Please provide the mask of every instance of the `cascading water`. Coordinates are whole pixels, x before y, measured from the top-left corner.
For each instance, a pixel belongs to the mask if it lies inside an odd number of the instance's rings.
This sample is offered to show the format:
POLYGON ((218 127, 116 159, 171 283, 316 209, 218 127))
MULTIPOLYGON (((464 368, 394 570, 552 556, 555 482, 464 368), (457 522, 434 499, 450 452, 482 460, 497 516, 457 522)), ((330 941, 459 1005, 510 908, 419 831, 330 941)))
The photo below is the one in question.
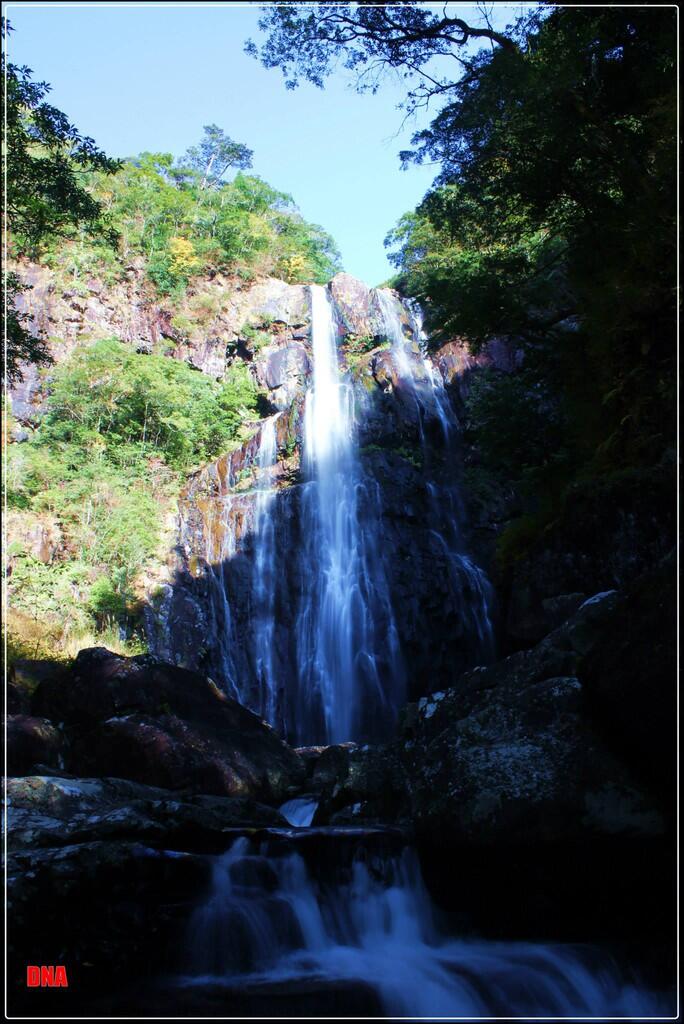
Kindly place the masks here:
POLYGON ((377 542, 379 518, 370 487, 361 477, 354 439, 353 391, 351 385, 340 380, 337 351, 337 331, 332 307, 324 287, 311 285, 313 366, 313 385, 307 395, 305 419, 304 466, 308 479, 302 496, 302 585, 296 631, 298 692, 290 701, 291 732, 302 742, 341 742, 362 737, 370 722, 390 728, 403 695, 403 679, 399 659, 399 647, 382 565, 372 552, 377 542), (362 502, 367 512, 363 523, 359 522, 362 502))
MULTIPOLYGON (((440 562, 445 569, 453 602, 458 611, 462 636, 471 661, 490 661, 494 654, 494 635, 491 615, 492 589, 484 573, 467 554, 460 525, 464 520, 464 512, 456 483, 452 480, 440 485, 433 481, 426 482, 429 505, 429 516, 425 526, 434 539, 440 562)), ((440 423, 444 443, 451 452, 457 436, 457 425, 440 377, 425 354, 425 341, 420 310, 415 304, 407 305, 413 338, 409 340, 405 334, 392 292, 380 289, 376 293, 384 322, 386 334, 392 345, 392 354, 401 384, 413 398, 416 404, 423 448, 427 447, 422 423, 426 417, 435 417, 440 423)))
POLYGON ((277 456, 276 435, 276 422, 281 414, 276 414, 265 421, 262 427, 259 448, 256 462, 259 469, 254 526, 255 545, 252 619, 255 674, 259 689, 259 707, 261 716, 270 723, 275 723, 276 713, 277 684, 274 673, 273 652, 275 622, 274 609, 275 581, 275 524, 271 513, 274 496, 271 479, 277 456))
POLYGON ((446 441, 450 437, 453 416, 441 380, 424 353, 424 340, 420 310, 415 304, 407 305, 412 328, 413 338, 407 339, 391 292, 379 288, 375 293, 384 322, 385 332, 391 344, 392 356, 402 385, 411 394, 419 411, 418 422, 423 439, 423 420, 425 416, 435 416, 440 424, 446 441))
POLYGON ((332 869, 333 879, 313 874, 300 853, 267 844, 255 849, 244 837, 214 861, 211 891, 205 903, 196 911, 190 926, 189 972, 180 983, 191 986, 224 984, 227 988, 279 992, 285 984, 293 991, 309 991, 313 983, 329 994, 332 985, 356 982, 368 993, 367 1013, 372 1014, 374 998, 386 1015, 469 1017, 614 1017, 639 1018, 665 1012, 660 996, 643 990, 632 978, 622 977, 609 956, 590 948, 523 942, 500 942, 446 938, 423 883, 417 860, 413 852, 379 855, 362 850, 332 869))
POLYGON ((211 522, 207 522, 207 532, 208 538, 205 556, 209 571, 208 577, 210 598, 208 605, 211 621, 211 634, 217 638, 217 649, 215 657, 221 666, 222 674, 231 695, 239 700, 241 695, 237 680, 238 676, 235 665, 234 656, 236 641, 225 576, 230 559, 235 555, 236 544, 231 511, 233 500, 231 496, 226 496, 222 500, 219 510, 221 529, 215 530, 211 522))
POLYGON ((317 799, 306 797, 292 799, 288 801, 279 808, 280 812, 290 824, 296 827, 307 827, 311 825, 318 805, 317 799))

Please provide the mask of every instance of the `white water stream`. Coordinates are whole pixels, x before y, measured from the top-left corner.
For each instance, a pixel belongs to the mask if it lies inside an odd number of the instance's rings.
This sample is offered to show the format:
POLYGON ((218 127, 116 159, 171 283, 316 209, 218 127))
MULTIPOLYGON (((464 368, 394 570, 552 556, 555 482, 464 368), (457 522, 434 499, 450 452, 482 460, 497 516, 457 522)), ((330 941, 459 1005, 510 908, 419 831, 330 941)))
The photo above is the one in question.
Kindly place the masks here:
POLYGON ((280 983, 307 992, 315 984, 359 982, 373 989, 387 1015, 446 1016, 453 1018, 534 1017, 545 1019, 571 1017, 640 1019, 667 1011, 659 996, 645 991, 633 978, 623 977, 609 956, 593 948, 529 942, 493 942, 475 939, 450 939, 444 935, 421 877, 417 859, 410 851, 382 858, 357 855, 346 867, 339 867, 332 885, 313 876, 301 854, 290 852, 266 858, 267 849, 255 851, 246 838, 237 840, 226 854, 215 859, 211 891, 206 902, 196 912, 190 925, 191 970, 180 982, 185 985, 247 986, 252 990, 280 983))

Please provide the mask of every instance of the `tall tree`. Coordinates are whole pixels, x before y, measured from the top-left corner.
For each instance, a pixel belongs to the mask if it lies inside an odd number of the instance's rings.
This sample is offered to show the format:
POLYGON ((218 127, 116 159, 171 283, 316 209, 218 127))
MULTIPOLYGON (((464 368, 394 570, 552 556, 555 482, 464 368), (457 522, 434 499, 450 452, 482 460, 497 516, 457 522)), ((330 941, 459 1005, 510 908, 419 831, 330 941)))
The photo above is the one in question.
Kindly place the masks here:
POLYGON ((180 170, 191 170, 199 181, 200 190, 219 187, 229 168, 246 169, 252 166, 253 151, 243 144, 236 142, 226 135, 224 130, 215 125, 208 125, 204 127, 204 135, 198 146, 189 148, 180 163, 180 170))
MULTIPOLYGON (((10 23, 3 19, 2 77, 5 89, 6 129, 2 153, 6 184, 5 209, 7 220, 5 228, 13 245, 31 249, 48 237, 67 234, 78 226, 92 233, 106 231, 101 219, 101 207, 83 186, 82 173, 89 170, 115 172, 120 164, 105 155, 89 137, 81 135, 65 114, 44 100, 51 88, 47 83, 33 81, 31 68, 14 65, 6 57, 5 48, 11 28, 10 23)), ((24 315, 16 311, 15 304, 19 283, 15 274, 7 273, 4 279, 5 307, 8 311, 6 322, 6 360, 5 371, 10 382, 21 379, 20 363, 24 361, 47 362, 50 358, 45 343, 30 333, 24 315)))

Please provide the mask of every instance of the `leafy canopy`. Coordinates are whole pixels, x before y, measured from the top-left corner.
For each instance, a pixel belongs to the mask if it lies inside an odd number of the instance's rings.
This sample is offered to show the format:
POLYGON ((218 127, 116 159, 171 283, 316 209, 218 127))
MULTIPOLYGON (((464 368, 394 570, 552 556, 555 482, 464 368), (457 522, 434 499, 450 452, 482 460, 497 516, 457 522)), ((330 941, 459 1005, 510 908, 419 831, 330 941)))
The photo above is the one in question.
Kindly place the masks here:
POLYGON ((249 149, 243 144, 235 142, 226 135, 224 130, 215 125, 204 126, 204 135, 198 146, 189 148, 179 164, 179 174, 188 173, 198 182, 201 190, 218 187, 227 171, 233 167, 244 169, 252 166, 253 151, 249 149))
MULTIPOLYGON (((564 423, 562 446, 555 430, 543 431, 543 448, 529 444, 537 464, 555 472, 562 447, 567 478, 657 461, 674 439, 676 117, 675 28, 672 9, 562 8, 528 22, 525 46, 476 56, 454 91, 454 98, 415 139, 415 150, 404 158, 437 161, 442 173, 416 212, 406 215, 388 238, 401 287, 424 303, 435 338, 464 335, 475 349, 497 334, 513 337, 530 371, 527 387, 492 381, 472 402, 473 419, 493 458, 495 446, 488 431, 493 411, 504 422, 516 421, 520 404, 534 405, 540 388, 564 423)), ((525 465, 512 432, 504 431, 497 445, 508 444, 519 474, 525 465)))
POLYGON ((407 84, 406 104, 410 112, 428 104, 431 98, 447 94, 454 81, 433 67, 435 59, 449 58, 462 63, 461 53, 470 41, 482 39, 509 49, 516 47, 512 35, 493 30, 485 17, 482 24, 471 24, 460 16, 462 12, 445 4, 440 9, 415 0, 386 6, 370 3, 267 4, 262 6, 259 27, 267 36, 260 46, 250 39, 245 46, 246 52, 260 60, 265 68, 280 67, 288 88, 294 89, 302 79, 322 88, 326 78, 340 66, 355 73, 359 91, 376 92, 385 72, 398 72, 407 84))

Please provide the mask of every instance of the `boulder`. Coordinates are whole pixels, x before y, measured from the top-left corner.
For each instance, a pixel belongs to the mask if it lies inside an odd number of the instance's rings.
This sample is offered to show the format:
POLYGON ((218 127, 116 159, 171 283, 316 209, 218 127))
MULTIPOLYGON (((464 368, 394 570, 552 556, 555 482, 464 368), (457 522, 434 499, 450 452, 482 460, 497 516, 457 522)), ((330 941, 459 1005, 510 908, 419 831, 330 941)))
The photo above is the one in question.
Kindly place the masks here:
POLYGON ((99 776, 114 775, 144 783, 227 796, 244 796, 275 801, 285 799, 304 777, 304 766, 298 755, 255 715, 224 694, 210 679, 176 666, 156 662, 148 656, 125 658, 98 647, 80 652, 68 677, 39 685, 33 702, 36 712, 64 723, 72 744, 66 768, 76 773, 99 776))
POLYGON ((587 707, 609 748, 626 761, 644 782, 657 788, 671 814, 674 809, 676 768, 677 710, 676 560, 673 552, 624 590, 616 604, 615 611, 596 642, 581 661, 579 671, 586 696, 587 707))
POLYGON ((6 721, 7 773, 11 776, 30 774, 36 765, 40 764, 55 768, 63 767, 65 752, 65 741, 62 732, 48 720, 23 714, 9 715, 6 721))
POLYGON ((613 592, 585 601, 576 614, 531 650, 520 652, 492 665, 466 672, 454 687, 424 698, 404 718, 404 739, 399 752, 410 783, 410 808, 417 830, 461 843, 498 844, 572 842, 598 836, 652 837, 662 835, 666 827, 657 802, 627 765, 607 748, 586 711, 582 684, 577 675, 582 659, 597 647, 615 609, 617 595, 613 592))
POLYGON ((334 777, 328 777, 320 795, 319 803, 313 824, 350 825, 380 825, 387 822, 404 825, 410 820, 406 804, 407 778, 403 764, 392 746, 380 747, 366 746, 361 748, 349 750, 346 760, 336 759, 338 771, 334 777))
POLYGON ((664 832, 664 822, 654 802, 620 762, 609 753, 581 714, 582 687, 576 677, 562 676, 523 684, 503 685, 463 696, 457 688, 421 702, 418 721, 404 749, 404 763, 411 782, 411 801, 417 829, 458 842, 501 845, 571 841, 590 836, 658 836, 664 832))
POLYGON ((295 381, 301 383, 306 376, 311 372, 311 364, 305 348, 301 344, 293 342, 270 353, 264 361, 258 365, 258 375, 269 390, 278 389, 295 381))
POLYGON ((286 827, 287 823, 275 809, 248 799, 216 797, 200 794, 178 793, 117 778, 86 778, 43 776, 28 776, 7 779, 6 795, 8 802, 8 843, 11 850, 29 847, 60 846, 77 843, 135 838, 158 846, 171 847, 177 850, 222 850, 236 828, 286 827))

